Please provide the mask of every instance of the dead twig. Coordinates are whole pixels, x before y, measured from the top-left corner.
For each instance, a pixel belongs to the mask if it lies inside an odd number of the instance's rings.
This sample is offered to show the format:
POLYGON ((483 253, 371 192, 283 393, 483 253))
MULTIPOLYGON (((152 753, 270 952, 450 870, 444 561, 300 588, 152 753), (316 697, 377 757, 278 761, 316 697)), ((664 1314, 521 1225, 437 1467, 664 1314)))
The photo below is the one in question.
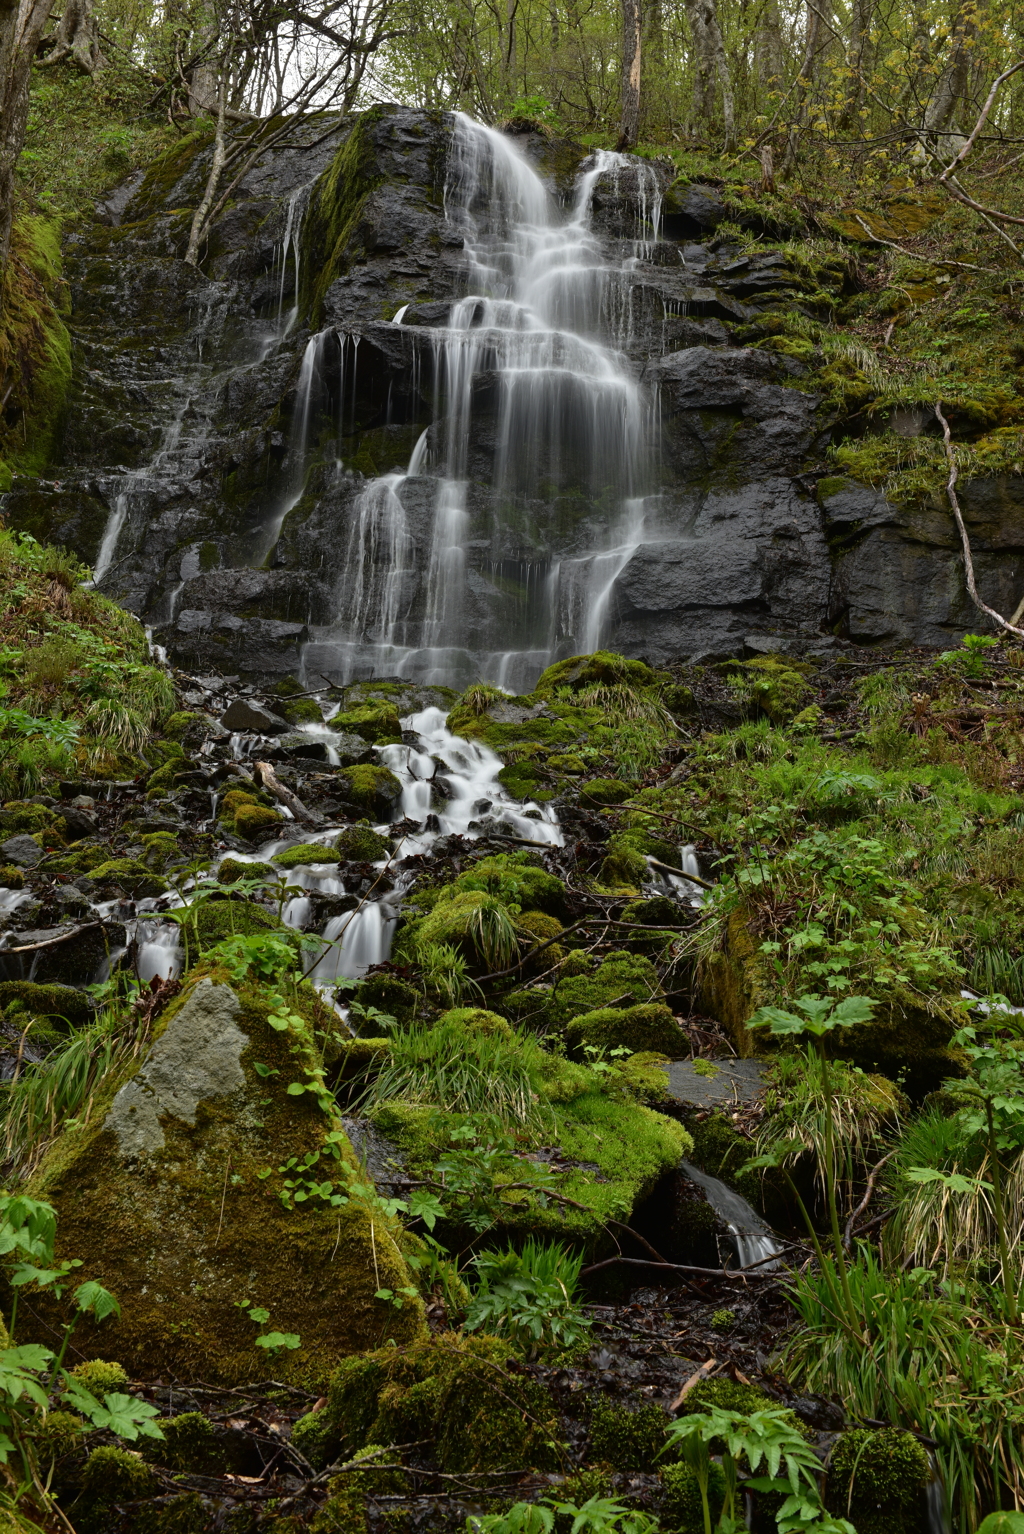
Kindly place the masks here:
POLYGON ((961 538, 967 588, 973 602, 977 609, 991 618, 1002 628, 1024 640, 1024 629, 1015 626, 983 601, 978 592, 970 543, 956 491, 958 472, 951 440, 950 428, 939 401, 934 406, 935 414, 942 428, 944 445, 949 471, 946 489, 948 498, 961 538))

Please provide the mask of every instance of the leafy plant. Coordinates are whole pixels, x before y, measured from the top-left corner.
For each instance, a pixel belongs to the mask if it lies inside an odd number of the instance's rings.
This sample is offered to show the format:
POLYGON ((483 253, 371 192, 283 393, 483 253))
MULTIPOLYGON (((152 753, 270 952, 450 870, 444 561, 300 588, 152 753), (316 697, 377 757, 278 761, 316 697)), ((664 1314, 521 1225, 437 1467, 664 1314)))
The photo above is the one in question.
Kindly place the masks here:
POLYGON ((712 1534, 713 1526, 709 1495, 712 1446, 720 1445, 726 1495, 716 1528, 730 1534, 746 1526, 740 1515, 741 1497, 746 1489, 783 1495, 775 1517, 780 1534, 792 1534, 798 1530, 814 1530, 816 1534, 856 1534, 849 1522, 833 1518, 823 1509, 818 1481, 822 1465, 788 1410, 770 1408, 745 1414, 714 1407, 708 1412, 686 1414, 668 1425, 666 1451, 676 1451, 693 1471, 700 1491, 705 1534, 712 1534), (741 1476, 741 1470, 756 1472, 763 1463, 766 1474, 741 1476))
POLYGON ((942 652, 937 659, 936 664, 956 669, 961 675, 970 679, 977 679, 985 676, 984 654, 986 650, 996 647, 999 641, 991 636, 968 634, 963 636, 960 649, 942 652))
MULTIPOLYGON (((826 1195, 832 1238, 833 1254, 848 1318, 852 1325, 857 1324, 849 1289, 846 1260, 839 1220, 836 1190, 834 1134, 834 1092, 831 1068, 825 1049, 825 1039, 833 1031, 870 1021, 876 1003, 870 998, 853 995, 836 1004, 832 998, 807 995, 796 999, 794 1004, 800 1012, 792 1012, 770 1006, 761 1008, 749 1021, 749 1028, 767 1027, 774 1036, 799 1037, 809 1033, 817 1050, 824 1107, 823 1121, 825 1150, 824 1165, 826 1195)), ((813 1226, 808 1218, 808 1227, 825 1272, 824 1262, 813 1226)), ((783 1156, 777 1153, 773 1164, 781 1164, 783 1156)), ((760 1158, 762 1164, 768 1164, 772 1158, 760 1158)))
POLYGON ((537 1503, 516 1503, 504 1513, 487 1515, 471 1515, 464 1526, 470 1534, 553 1534, 556 1516, 570 1521, 570 1534, 657 1534, 657 1521, 612 1499, 593 1496, 580 1505, 552 1497, 537 1503))
POLYGON ((520 1252, 510 1248, 502 1252, 482 1252, 472 1259, 480 1280, 468 1307, 464 1324, 467 1331, 481 1330, 510 1338, 530 1356, 568 1351, 585 1340, 592 1325, 575 1299, 583 1257, 555 1243, 543 1243, 529 1238, 520 1252))

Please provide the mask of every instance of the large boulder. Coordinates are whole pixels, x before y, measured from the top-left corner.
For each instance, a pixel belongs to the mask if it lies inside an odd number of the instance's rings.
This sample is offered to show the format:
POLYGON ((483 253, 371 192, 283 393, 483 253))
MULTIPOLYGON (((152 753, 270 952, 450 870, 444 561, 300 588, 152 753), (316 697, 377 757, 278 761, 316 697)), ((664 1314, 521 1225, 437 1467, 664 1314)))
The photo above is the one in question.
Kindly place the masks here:
MULTIPOLYGON (((422 1334, 423 1308, 416 1299, 398 1308, 373 1296, 380 1287, 397 1291, 411 1283, 399 1246, 401 1233, 379 1205, 356 1196, 337 1206, 315 1194, 295 1203, 284 1178, 304 1180, 300 1170, 281 1171, 290 1158, 315 1157, 306 1179, 332 1183, 336 1195, 359 1166, 339 1120, 308 1091, 293 1096, 288 1087, 316 1079, 313 1027, 329 1028, 330 1018, 312 991, 303 991, 286 1029, 270 1026, 267 991, 212 970, 193 980, 157 1022, 153 1043, 132 1073, 95 1106, 87 1124, 67 1132, 49 1152, 29 1191, 57 1207, 59 1255, 83 1259, 82 1273, 115 1291, 123 1312, 93 1333, 80 1327, 75 1344, 86 1355, 116 1356, 130 1370, 235 1383, 267 1374, 267 1355, 255 1345, 259 1329, 244 1312, 256 1306, 270 1311, 269 1329, 300 1336, 301 1346, 276 1360, 272 1372, 313 1381, 322 1379, 341 1356, 422 1334)), ((48 1341, 54 1316, 45 1303, 35 1305, 39 1341, 48 1341)))

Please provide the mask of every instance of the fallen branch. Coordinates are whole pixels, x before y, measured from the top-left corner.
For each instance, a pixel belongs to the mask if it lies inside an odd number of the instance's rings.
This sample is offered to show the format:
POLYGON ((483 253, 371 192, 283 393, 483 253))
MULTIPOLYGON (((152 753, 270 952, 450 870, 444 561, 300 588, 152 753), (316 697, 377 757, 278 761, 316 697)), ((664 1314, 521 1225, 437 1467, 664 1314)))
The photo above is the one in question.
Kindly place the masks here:
POLYGON ((946 489, 948 498, 961 537, 967 589, 975 606, 1005 630, 1024 640, 1024 629, 1015 626, 982 600, 977 589, 970 543, 956 491, 958 471, 952 446, 950 428, 939 401, 934 406, 935 414, 943 430, 943 438, 949 471, 946 489))
POLYGON ((866 1210, 870 1202, 880 1173, 882 1169, 896 1152, 890 1151, 871 1170, 864 1195, 860 1203, 850 1216, 845 1228, 843 1244, 848 1251, 851 1245, 854 1227, 857 1220, 866 1210))
POLYGON ((679 1264, 659 1264, 647 1259, 628 1258, 619 1256, 603 1260, 581 1270, 580 1279, 616 1265, 654 1269, 662 1273, 675 1273, 709 1279, 741 1280, 762 1279, 779 1282, 775 1273, 760 1273, 748 1269, 737 1270, 715 1269, 679 1264))
POLYGON ((78 926, 56 937, 44 940, 40 942, 14 947, 0 948, 0 957, 15 953, 23 953, 44 950, 61 944, 82 933, 104 927, 103 922, 95 921, 78 926))
POLYGON ((279 781, 270 764, 265 762, 255 762, 254 769, 260 783, 274 797, 288 808, 297 819, 304 820, 312 824, 322 823, 322 816, 308 809, 297 796, 288 789, 279 781))
POLYGON ((650 856, 647 861, 651 867, 675 876, 683 878, 707 890, 712 890, 717 886, 697 875, 689 873, 662 862, 650 856))

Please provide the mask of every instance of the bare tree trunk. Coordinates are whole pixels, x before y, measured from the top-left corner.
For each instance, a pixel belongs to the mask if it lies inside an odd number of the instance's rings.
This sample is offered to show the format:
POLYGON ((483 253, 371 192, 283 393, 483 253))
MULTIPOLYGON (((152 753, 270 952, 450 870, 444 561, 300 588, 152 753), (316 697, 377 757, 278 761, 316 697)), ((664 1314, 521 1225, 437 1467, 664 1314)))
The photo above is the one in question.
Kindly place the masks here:
POLYGON ((959 11, 954 26, 948 62, 937 80, 924 112, 923 125, 926 135, 941 135, 951 128, 956 111, 965 96, 973 45, 976 35, 975 11, 972 4, 966 2, 959 11))
POLYGON ((786 65, 786 54, 782 36, 782 26, 777 0, 767 0, 754 39, 754 55, 755 71, 758 85, 766 89, 780 89, 785 75, 786 65))
POLYGON ((225 136, 225 108, 227 92, 227 80, 222 78, 219 88, 214 152, 203 197, 196 209, 193 217, 185 263, 198 266, 198 253, 207 217, 215 196, 223 167, 226 153, 225 136))
POLYGON ((853 125, 863 99, 866 75, 870 72, 872 47, 871 32, 874 5, 872 0, 852 0, 851 6, 848 63, 850 72, 845 99, 838 126, 848 130, 853 125))
POLYGON ((783 175, 789 173, 795 165, 798 157, 799 131, 804 122, 807 100, 814 84, 821 29, 821 14, 816 0, 807 0, 804 49, 800 72, 796 83, 795 104, 783 166, 783 175))
POLYGON ((21 0, 21 4, 0 0, 0 275, 5 270, 9 255, 12 220, 15 167, 23 147, 29 107, 29 87, 33 57, 49 17, 51 0, 21 0))
POLYGON ((689 12, 697 57, 697 90, 695 94, 695 112, 709 128, 713 112, 713 98, 712 77, 717 75, 721 91, 725 152, 733 152, 736 147, 735 114, 732 82, 717 13, 716 0, 691 0, 689 12))
POLYGON ((642 19, 640 0, 622 0, 623 36, 621 67, 621 106, 620 129, 617 147, 620 151, 634 149, 639 136, 641 93, 641 47, 642 19))
POLYGON ((46 67, 59 63, 70 56, 84 73, 92 75, 105 66, 106 61, 100 49, 90 0, 67 0, 57 31, 53 38, 51 51, 38 62, 38 67, 46 67))

